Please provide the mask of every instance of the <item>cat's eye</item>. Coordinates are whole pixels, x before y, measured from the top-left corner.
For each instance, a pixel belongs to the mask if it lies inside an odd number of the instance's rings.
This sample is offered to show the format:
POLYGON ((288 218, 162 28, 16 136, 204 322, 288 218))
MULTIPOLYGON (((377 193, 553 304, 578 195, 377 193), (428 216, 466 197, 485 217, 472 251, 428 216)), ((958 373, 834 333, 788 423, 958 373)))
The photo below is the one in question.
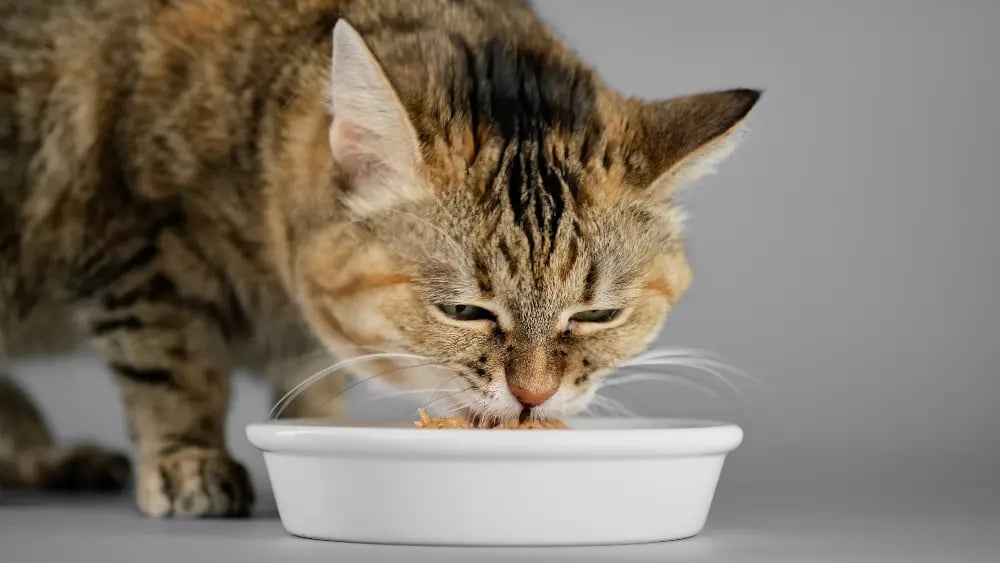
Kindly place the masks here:
POLYGON ((620 312, 620 309, 597 309, 578 312, 571 317, 570 320, 581 323, 606 323, 615 319, 620 312))
POLYGON ((453 319, 461 321, 466 321, 487 320, 496 322, 496 317, 491 311, 477 306, 461 304, 439 304, 438 307, 444 314, 453 319))

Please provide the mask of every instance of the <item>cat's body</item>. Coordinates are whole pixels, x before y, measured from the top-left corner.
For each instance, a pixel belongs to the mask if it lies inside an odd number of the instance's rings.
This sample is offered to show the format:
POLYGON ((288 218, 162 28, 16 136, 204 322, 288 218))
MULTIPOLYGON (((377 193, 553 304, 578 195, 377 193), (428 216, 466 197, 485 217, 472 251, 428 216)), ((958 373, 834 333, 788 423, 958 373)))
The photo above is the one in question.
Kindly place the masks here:
MULTIPOLYGON (((230 370, 237 365, 274 374, 279 394, 299 380, 301 363, 382 350, 420 354, 452 370, 471 369, 468 386, 508 402, 464 406, 493 417, 544 402, 567 380, 582 388, 571 400, 558 395, 534 411, 555 416, 588 399, 587 383, 645 345, 689 281, 679 231, 668 209, 673 189, 726 140, 758 97, 754 91, 731 91, 657 107, 621 98, 607 89, 519 2, 393 0, 268 2, 227 0, 44 2, 0 0, 0 360, 32 353, 53 353, 87 340, 103 352, 120 382, 138 455, 139 506, 148 514, 241 514, 252 499, 243 469, 227 457, 222 439, 230 370), (611 314, 577 318, 577 302, 611 314), (344 18, 364 39, 345 26, 332 39, 331 30, 344 18), (629 278, 600 280, 613 269, 629 278), (515 292, 527 301, 498 303, 515 292)), ((122 461, 93 449, 56 447, 23 395, 0 377, 0 485, 53 486, 77 479, 114 482, 122 461)), ((326 414, 341 380, 334 376, 291 407, 295 415, 326 414)), ((428 372, 396 384, 419 386, 442 375, 428 372)), ((401 368, 381 359, 364 370, 401 368)))
POLYGON ((171 237, 190 263, 172 270, 171 277, 186 277, 205 295, 208 311, 225 330, 236 360, 257 371, 274 358, 296 357, 318 346, 288 297, 271 262, 264 211, 267 176, 288 176, 270 157, 291 112, 287 110, 306 78, 298 74, 329 59, 330 31, 342 3, 334 2, 290 20, 277 3, 189 2, 172 7, 160 2, 106 1, 87 3, 5 1, 0 64, 1 111, 4 124, 0 202, 0 342, 11 356, 62 351, 90 337, 92 327, 79 321, 80 303, 89 301, 132 261, 147 262, 150 247, 160 247, 160 237, 171 237), (296 28, 304 32, 315 26, 309 40, 297 45, 281 45, 296 40, 296 28))

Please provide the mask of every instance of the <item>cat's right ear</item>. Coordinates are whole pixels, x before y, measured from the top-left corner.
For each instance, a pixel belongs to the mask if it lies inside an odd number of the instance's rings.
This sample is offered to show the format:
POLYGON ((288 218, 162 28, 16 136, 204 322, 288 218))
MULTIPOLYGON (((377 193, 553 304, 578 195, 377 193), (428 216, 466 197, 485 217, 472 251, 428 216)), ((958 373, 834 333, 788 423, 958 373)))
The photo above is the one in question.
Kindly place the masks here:
POLYGON ((380 211, 406 201, 419 199, 424 194, 419 179, 422 161, 418 137, 403 105, 378 61, 357 31, 344 20, 339 20, 334 26, 330 93, 333 118, 330 133, 331 151, 340 171, 347 175, 351 188, 346 204, 356 213, 365 215, 380 211))

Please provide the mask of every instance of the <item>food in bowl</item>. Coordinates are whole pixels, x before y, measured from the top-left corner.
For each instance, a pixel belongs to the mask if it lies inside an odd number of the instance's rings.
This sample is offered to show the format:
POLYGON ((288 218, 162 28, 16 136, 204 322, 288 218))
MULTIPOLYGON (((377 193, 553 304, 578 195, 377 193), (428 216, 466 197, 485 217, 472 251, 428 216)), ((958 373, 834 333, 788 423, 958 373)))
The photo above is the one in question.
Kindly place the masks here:
POLYGON ((557 420, 536 420, 530 419, 522 420, 514 419, 493 424, 477 425, 462 417, 430 417, 423 408, 418 408, 420 420, 413 422, 417 428, 430 429, 465 429, 478 428, 501 429, 568 429, 564 422, 557 420))
POLYGON ((419 408, 418 413, 420 420, 413 422, 417 428, 434 429, 467 429, 473 427, 471 423, 463 417, 437 417, 433 418, 429 416, 423 408, 419 408))

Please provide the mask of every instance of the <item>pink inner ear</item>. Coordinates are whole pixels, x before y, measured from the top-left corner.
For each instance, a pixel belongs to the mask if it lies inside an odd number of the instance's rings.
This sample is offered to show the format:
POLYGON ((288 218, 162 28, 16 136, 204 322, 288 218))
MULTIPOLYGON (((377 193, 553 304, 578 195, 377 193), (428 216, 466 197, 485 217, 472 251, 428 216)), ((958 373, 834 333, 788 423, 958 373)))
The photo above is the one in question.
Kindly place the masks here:
POLYGON ((352 123, 335 120, 331 136, 331 149, 337 162, 348 174, 353 181, 362 178, 374 179, 388 174, 391 170, 390 165, 379 152, 380 137, 370 130, 352 123))

